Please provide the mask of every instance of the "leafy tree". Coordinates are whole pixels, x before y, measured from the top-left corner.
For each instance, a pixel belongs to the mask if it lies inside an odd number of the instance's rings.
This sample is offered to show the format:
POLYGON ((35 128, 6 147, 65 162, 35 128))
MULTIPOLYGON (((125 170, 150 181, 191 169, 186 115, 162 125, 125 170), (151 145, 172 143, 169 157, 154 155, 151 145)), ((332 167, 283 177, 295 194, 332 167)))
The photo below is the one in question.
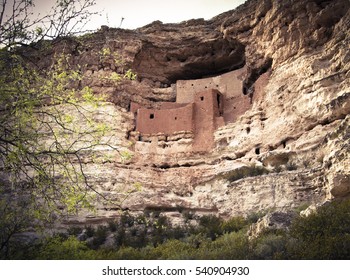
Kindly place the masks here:
MULTIPOLYGON (((108 199, 90 184, 84 168, 86 159, 94 157, 103 157, 102 149, 116 150, 108 136, 110 129, 107 124, 93 118, 95 110, 104 105, 104 98, 95 96, 91 88, 81 86, 82 74, 79 66, 73 65, 70 55, 55 54, 48 69, 38 69, 23 54, 22 47, 35 48, 43 43, 52 44, 46 39, 56 39, 78 33, 93 14, 89 9, 95 4, 92 0, 58 0, 49 14, 42 16, 34 15, 34 0, 16 0, 12 1, 2 0, 0 4, 0 87, 0 230, 0 257, 7 258, 9 254, 10 242, 14 235, 24 230, 29 226, 36 227, 44 226, 65 214, 75 213, 83 207, 92 209, 96 196, 108 199)), ((130 73, 123 78, 134 77, 130 73)))
MULTIPOLYGON (((14 235, 20 232, 25 228, 29 227, 30 225, 28 217, 32 217, 32 209, 28 208, 28 202, 26 202, 25 197, 15 199, 10 195, 3 196, 3 193, 0 202, 0 258, 8 258, 10 255, 10 242, 14 235)), ((18 251, 17 249, 14 250, 18 251)))
POLYGON ((95 4, 95 0, 56 0, 55 5, 51 8, 50 12, 43 15, 35 12, 35 0, 0 0, 0 44, 8 48, 20 45, 26 45, 38 42, 45 39, 55 39, 60 37, 71 36, 83 32, 86 24, 96 12, 92 12, 91 9, 95 4))

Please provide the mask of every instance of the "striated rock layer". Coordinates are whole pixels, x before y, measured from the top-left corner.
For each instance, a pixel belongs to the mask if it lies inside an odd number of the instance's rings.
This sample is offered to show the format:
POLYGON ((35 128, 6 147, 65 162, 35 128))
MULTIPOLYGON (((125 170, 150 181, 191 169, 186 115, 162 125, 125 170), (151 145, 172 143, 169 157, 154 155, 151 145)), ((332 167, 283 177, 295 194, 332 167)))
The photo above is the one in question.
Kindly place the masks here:
MULTIPOLYGON (((346 0, 325 1, 321 0, 249 0, 236 9, 222 14, 208 21, 197 19, 175 24, 164 24, 157 22, 135 30, 111 29, 103 26, 98 32, 78 38, 58 41, 43 55, 50 56, 57 50, 70 53, 75 64, 82 65, 85 78, 81 84, 91 86, 97 94, 106 94, 115 114, 119 116, 118 136, 123 144, 134 156, 130 159, 121 159, 116 153, 115 161, 98 163, 86 162, 86 169, 90 182, 109 198, 119 200, 124 189, 138 182, 142 189, 124 198, 122 208, 136 214, 145 211, 164 211, 175 222, 182 217, 183 210, 200 214, 216 214, 226 217, 271 209, 288 210, 304 204, 320 203, 330 199, 350 196, 350 115, 350 2, 346 0), (213 148, 205 151, 196 151, 191 136, 185 133, 170 136, 154 135, 136 138, 135 123, 136 117, 130 110, 131 102, 150 109, 157 109, 161 102, 174 102, 180 93, 184 103, 188 102, 186 95, 209 88, 218 89, 224 96, 224 124, 211 133, 213 148), (137 74, 137 80, 115 84, 105 77, 114 73, 125 73, 129 67, 137 74), (116 56, 127 65, 122 68, 116 61, 116 56), (109 50, 107 55, 101 56, 102 50, 109 50)), ((120 210, 102 200, 97 206, 96 213, 70 217, 68 223, 89 222, 102 222, 119 215, 120 210)))

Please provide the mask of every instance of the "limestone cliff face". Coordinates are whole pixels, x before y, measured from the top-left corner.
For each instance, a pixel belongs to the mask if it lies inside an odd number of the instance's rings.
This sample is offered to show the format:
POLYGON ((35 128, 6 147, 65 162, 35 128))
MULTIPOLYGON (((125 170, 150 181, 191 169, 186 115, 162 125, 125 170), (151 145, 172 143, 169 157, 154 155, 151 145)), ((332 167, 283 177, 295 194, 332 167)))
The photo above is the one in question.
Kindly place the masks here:
MULTIPOLYGON (((164 211, 176 221, 185 209, 199 214, 210 213, 227 217, 274 208, 279 210, 290 209, 303 204, 319 203, 329 199, 344 197, 350 195, 350 48, 350 2, 346 0, 325 1, 321 0, 290 0, 286 1, 270 0, 248 0, 244 5, 206 21, 201 19, 188 21, 177 24, 164 24, 157 22, 135 30, 111 29, 104 27, 96 33, 80 38, 57 42, 47 56, 60 49, 72 54, 73 63, 83 65, 85 78, 81 83, 91 86, 97 94, 107 94, 110 102, 108 109, 119 117, 114 122, 122 122, 123 126, 118 126, 118 135, 125 148, 134 154, 129 161, 121 160, 116 153, 115 161, 100 163, 86 162, 86 169, 92 183, 109 198, 117 198, 123 188, 137 182, 141 184, 141 191, 131 194, 123 203, 123 208, 135 213, 150 210, 164 211), (192 140, 184 134, 165 138, 161 135, 151 135, 142 139, 135 135, 135 115, 128 110, 131 102, 150 108, 156 109, 160 102, 174 102, 180 90, 196 91, 206 87, 218 89, 225 97, 224 114, 225 123, 212 133, 213 149, 197 152, 191 148, 192 140), (137 80, 116 85, 104 77, 114 72, 124 73, 128 67, 137 73, 137 80), (100 54, 106 48, 125 62, 125 68, 121 68, 115 60, 100 54)), ((70 222, 83 222, 102 221, 120 214, 112 205, 100 203, 96 214, 71 217, 70 222)))

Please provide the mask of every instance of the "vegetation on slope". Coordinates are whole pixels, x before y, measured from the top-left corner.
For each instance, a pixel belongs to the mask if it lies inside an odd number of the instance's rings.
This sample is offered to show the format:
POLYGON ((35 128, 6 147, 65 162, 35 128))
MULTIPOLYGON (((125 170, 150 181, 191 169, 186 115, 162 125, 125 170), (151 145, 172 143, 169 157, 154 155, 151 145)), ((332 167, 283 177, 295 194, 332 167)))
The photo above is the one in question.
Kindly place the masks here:
POLYGON ((140 216, 135 218, 126 214, 117 222, 112 222, 107 226, 79 228, 72 228, 65 234, 56 235, 36 243, 12 248, 11 258, 18 259, 350 259, 350 200, 339 202, 335 201, 319 208, 318 212, 305 217, 296 217, 288 230, 273 230, 263 232, 260 236, 254 239, 249 239, 247 233, 252 222, 250 218, 235 217, 229 220, 225 221, 213 216, 204 216, 200 218, 197 226, 192 226, 188 223, 181 227, 171 226, 165 216, 154 214, 140 216))

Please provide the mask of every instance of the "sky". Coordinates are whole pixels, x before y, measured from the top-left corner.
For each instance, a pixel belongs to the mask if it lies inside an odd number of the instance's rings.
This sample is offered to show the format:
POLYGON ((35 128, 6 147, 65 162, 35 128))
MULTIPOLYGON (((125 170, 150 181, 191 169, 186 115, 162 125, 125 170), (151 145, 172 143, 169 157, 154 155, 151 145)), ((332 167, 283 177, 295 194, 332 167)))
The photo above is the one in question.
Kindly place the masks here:
POLYGON ((123 28, 132 29, 146 25, 156 20, 160 20, 164 23, 175 23, 190 19, 199 18, 209 19, 221 13, 233 9, 246 1, 244 0, 133 0, 125 1, 119 0, 115 1, 107 0, 97 0, 97 5, 101 10, 104 9, 102 15, 99 19, 100 25, 103 24, 113 27, 119 27, 122 16, 124 20, 121 27, 123 28))
MULTIPOLYGON (((120 27, 121 19, 124 18, 121 28, 128 29, 134 29, 148 24, 156 20, 160 20, 164 23, 177 23, 186 20, 200 18, 209 19, 221 13, 233 9, 247 0, 113 0, 96 0, 96 4, 93 10, 101 12, 101 16, 96 16, 89 21, 85 28, 89 30, 96 30, 102 25, 107 25, 111 27, 120 27)), ((35 13, 45 14, 55 2, 57 0, 34 0, 35 6, 35 13)), ((11 2, 14 0, 7 0, 11 2)))

